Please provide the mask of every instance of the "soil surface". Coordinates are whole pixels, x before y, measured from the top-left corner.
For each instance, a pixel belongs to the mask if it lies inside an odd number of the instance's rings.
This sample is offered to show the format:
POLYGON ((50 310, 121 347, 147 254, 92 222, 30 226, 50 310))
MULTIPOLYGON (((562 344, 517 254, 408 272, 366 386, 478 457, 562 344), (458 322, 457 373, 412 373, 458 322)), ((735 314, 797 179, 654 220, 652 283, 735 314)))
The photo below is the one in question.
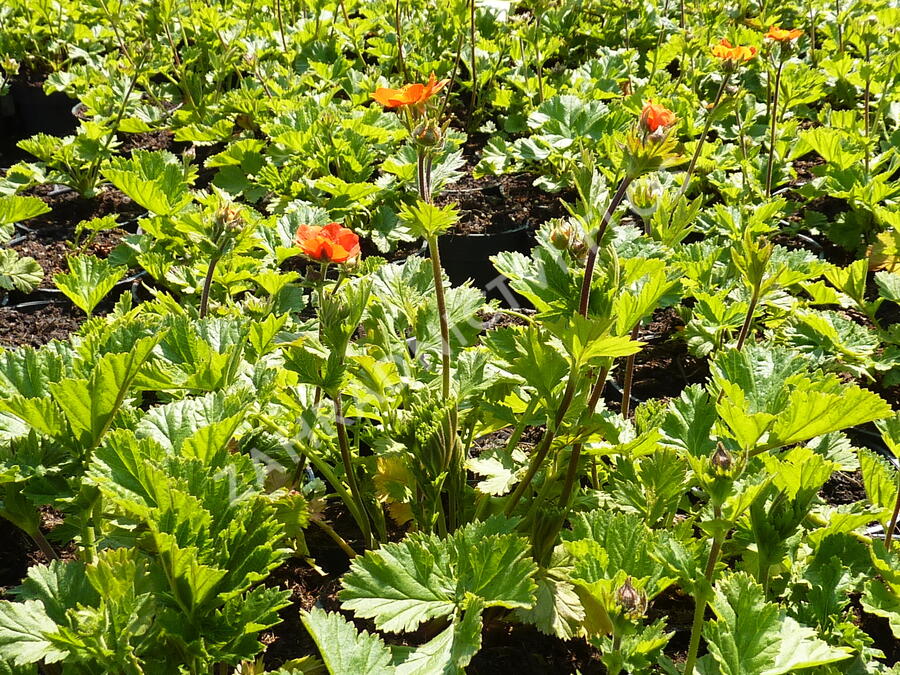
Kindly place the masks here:
POLYGON ((81 310, 75 307, 66 299, 46 301, 35 301, 21 304, 15 307, 0 307, 0 347, 13 348, 24 345, 38 347, 54 340, 64 340, 84 322, 85 316, 81 310))

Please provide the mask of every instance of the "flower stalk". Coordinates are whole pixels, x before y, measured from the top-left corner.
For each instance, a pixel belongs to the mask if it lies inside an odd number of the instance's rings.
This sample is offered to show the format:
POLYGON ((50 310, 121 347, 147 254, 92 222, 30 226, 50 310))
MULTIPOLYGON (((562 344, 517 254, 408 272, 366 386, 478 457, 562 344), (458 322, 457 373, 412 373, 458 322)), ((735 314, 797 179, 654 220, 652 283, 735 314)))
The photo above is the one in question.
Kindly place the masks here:
POLYGON ((892 542, 898 521, 898 516, 900 516, 900 488, 899 486, 893 512, 888 524, 888 527, 885 533, 885 539, 884 543, 887 551, 891 551, 892 542))
MULTIPOLYGON (((716 566, 720 556, 723 543, 723 535, 712 536, 712 542, 706 565, 704 577, 707 583, 702 592, 697 594, 692 622, 691 633, 688 651, 683 672, 684 675, 693 675, 699 651, 699 645, 704 617, 709 600, 709 589, 712 585, 716 566)), ((721 518, 721 508, 716 508, 716 518, 721 518)))
POLYGON ((340 392, 337 392, 333 399, 334 412, 340 452, 345 471, 347 483, 352 497, 355 502, 358 513, 357 522, 361 529, 364 539, 366 548, 372 548, 373 542, 371 527, 364 502, 356 479, 342 407, 342 398, 340 392))
POLYGON ((773 87, 771 110, 769 148, 767 168, 765 188, 765 195, 767 198, 771 196, 774 164, 775 147, 778 117, 778 110, 780 86, 783 68, 785 61, 784 57, 780 56, 773 87))
POLYGON ((681 186, 671 207, 671 213, 674 213, 676 204, 679 200, 687 191, 696 166, 712 124, 713 119, 722 99, 727 86, 730 80, 733 71, 729 69, 724 72, 723 77, 712 106, 706 120, 701 134, 691 158, 681 186))

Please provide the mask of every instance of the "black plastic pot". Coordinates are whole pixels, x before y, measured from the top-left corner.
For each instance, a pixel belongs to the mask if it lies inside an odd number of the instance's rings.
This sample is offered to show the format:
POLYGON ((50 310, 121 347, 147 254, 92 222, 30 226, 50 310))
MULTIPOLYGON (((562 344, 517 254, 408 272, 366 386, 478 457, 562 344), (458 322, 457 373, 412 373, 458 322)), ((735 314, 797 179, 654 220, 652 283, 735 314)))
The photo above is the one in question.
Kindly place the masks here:
MULTIPOLYGON (((440 236, 439 241, 442 266, 453 285, 458 285, 470 279, 475 287, 483 291, 488 299, 498 299, 504 307, 531 307, 528 302, 509 288, 504 277, 498 273, 489 258, 503 251, 515 251, 527 253, 533 245, 528 226, 523 224, 497 233, 471 234, 456 234, 450 233, 440 236)), ((427 255, 427 249, 423 252, 427 255)))
POLYGON ((14 112, 12 120, 3 122, 4 126, 11 123, 13 127, 11 131, 20 137, 25 138, 38 133, 45 133, 57 136, 63 136, 73 133, 78 123, 72 112, 73 101, 62 92, 46 94, 41 86, 31 86, 18 82, 10 84, 10 95, 14 112))

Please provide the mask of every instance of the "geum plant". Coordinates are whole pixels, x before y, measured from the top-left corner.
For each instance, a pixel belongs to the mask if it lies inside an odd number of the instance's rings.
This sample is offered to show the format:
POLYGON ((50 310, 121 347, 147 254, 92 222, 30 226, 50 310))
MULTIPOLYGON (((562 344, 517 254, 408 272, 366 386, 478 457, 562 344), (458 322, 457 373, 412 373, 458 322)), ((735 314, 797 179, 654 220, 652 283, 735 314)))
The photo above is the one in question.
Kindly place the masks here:
MULTIPOLYGON (((819 489, 839 464, 828 444, 836 431, 889 415, 889 408, 877 395, 814 369, 787 349, 754 344, 755 301, 748 302, 735 343, 717 349, 710 385, 694 385, 670 403, 638 406, 633 421, 603 408, 600 395, 616 359, 634 353, 642 344, 632 338, 635 325, 679 292, 674 270, 667 269, 665 248, 611 227, 629 181, 674 160, 667 132, 675 117, 649 103, 636 129, 626 134, 621 184, 602 213, 594 208, 603 189, 601 176, 588 168, 576 182, 582 197, 569 222, 544 229, 531 257, 508 252, 497 257, 497 266, 539 311, 522 326, 493 330, 479 346, 455 352, 458 397, 451 402, 436 400, 439 374, 432 371, 431 393, 411 391, 402 376, 433 365, 413 357, 378 362, 390 353, 391 338, 367 332, 355 343, 357 367, 346 385, 385 431, 358 430, 375 453, 374 491, 396 519, 424 532, 399 543, 387 543, 355 560, 343 581, 342 606, 387 632, 408 631, 437 618, 433 639, 415 650, 391 648, 374 636, 356 633, 344 619, 316 610, 303 617, 332 673, 364 666, 345 658, 348 651, 366 655, 382 669, 463 669, 478 648, 483 608, 494 604, 558 637, 585 636, 601 650, 609 670, 638 672, 665 659, 659 652, 671 637, 662 621, 644 625, 647 603, 673 583, 697 600, 685 670, 786 673, 841 662, 865 649, 858 632, 817 636, 808 616, 790 614, 775 602, 796 583, 788 564, 818 565, 800 545, 803 528, 827 522, 829 512, 816 498, 819 489), (468 455, 469 437, 450 434, 450 405, 472 434, 513 424, 509 444, 465 463, 481 480, 463 491, 464 506, 457 517, 472 522, 454 533, 439 487, 457 442, 468 455), (496 582, 478 582, 470 574, 497 568, 507 554, 520 586, 506 594, 496 582), (518 446, 525 425, 547 424, 529 459, 518 446), (489 388, 478 381, 486 364, 503 376, 489 388), (471 537, 496 537, 483 555, 477 552, 471 537), (478 392, 480 411, 473 415, 471 386, 478 392), (722 560, 750 572, 723 572, 722 560), (712 606, 716 619, 705 620, 705 607, 712 606), (698 659, 704 639, 709 653, 698 659)), ((407 261, 402 270, 386 264, 375 272, 371 303, 362 314, 363 327, 393 328, 395 349, 399 326, 417 326, 422 302, 414 288, 429 289, 422 263, 407 261)), ((768 270, 773 248, 750 237, 735 245, 734 263, 753 296, 760 298, 783 270, 768 270)), ((829 536, 850 542, 861 519, 848 518, 817 536, 815 546, 829 536)), ((820 610, 844 621, 849 608, 839 603, 820 610)))
MULTIPOLYGON (((249 384, 220 383, 221 391, 190 399, 181 398, 187 382, 178 375, 178 352, 204 340, 204 329, 228 331, 224 325, 193 328, 186 321, 155 315, 148 308, 129 310, 127 301, 117 309, 127 319, 113 325, 95 321, 82 344, 59 343, 40 349, 4 353, 2 368, 4 436, 1 515, 35 538, 50 564, 34 565, 13 600, 0 603, 0 644, 6 665, 16 672, 36 672, 31 664, 41 663, 46 672, 121 673, 220 673, 259 653, 258 631, 275 623, 286 594, 258 585, 285 556, 276 494, 264 492, 251 456, 231 450, 255 399, 249 384), (41 505, 51 505, 64 515, 66 538, 74 538, 73 554, 63 560, 41 531, 41 505), (168 402, 148 410, 136 405, 148 392, 168 402)), ((198 359, 189 365, 192 378, 204 378, 204 362, 198 359)))

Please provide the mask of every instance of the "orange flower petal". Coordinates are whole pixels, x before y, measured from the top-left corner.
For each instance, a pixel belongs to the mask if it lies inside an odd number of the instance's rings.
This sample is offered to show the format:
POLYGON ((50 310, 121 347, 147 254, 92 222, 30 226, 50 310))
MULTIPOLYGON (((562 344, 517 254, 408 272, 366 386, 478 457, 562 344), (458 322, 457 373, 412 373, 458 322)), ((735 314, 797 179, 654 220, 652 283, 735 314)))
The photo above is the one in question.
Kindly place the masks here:
POLYGON ((424 103, 449 83, 448 79, 438 81, 433 72, 426 84, 416 83, 406 85, 400 89, 378 88, 372 95, 373 99, 385 107, 392 108, 409 105, 419 105, 424 103))
POLYGON ((654 104, 651 98, 645 105, 642 111, 640 119, 640 124, 647 132, 652 133, 656 132, 661 127, 668 127, 675 123, 676 119, 675 114, 664 106, 659 104, 654 104))
POLYGON ((337 223, 330 223, 324 226, 311 226, 303 224, 299 226, 296 235, 297 243, 305 255, 314 260, 336 263, 343 263, 360 254, 359 237, 348 228, 344 228, 337 223))

